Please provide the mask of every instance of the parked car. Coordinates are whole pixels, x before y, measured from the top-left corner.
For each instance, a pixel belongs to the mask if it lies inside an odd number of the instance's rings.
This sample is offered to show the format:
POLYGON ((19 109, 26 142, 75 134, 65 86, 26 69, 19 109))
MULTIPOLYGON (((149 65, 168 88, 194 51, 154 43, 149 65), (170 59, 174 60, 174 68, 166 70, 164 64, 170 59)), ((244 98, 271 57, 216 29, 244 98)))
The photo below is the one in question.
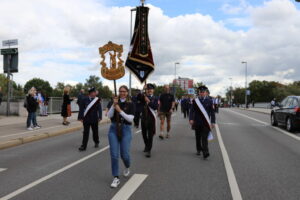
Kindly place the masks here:
POLYGON ((271 112, 271 124, 274 126, 280 125, 284 125, 289 132, 292 132, 300 128, 300 96, 288 96, 279 104, 276 107, 275 106, 271 112))

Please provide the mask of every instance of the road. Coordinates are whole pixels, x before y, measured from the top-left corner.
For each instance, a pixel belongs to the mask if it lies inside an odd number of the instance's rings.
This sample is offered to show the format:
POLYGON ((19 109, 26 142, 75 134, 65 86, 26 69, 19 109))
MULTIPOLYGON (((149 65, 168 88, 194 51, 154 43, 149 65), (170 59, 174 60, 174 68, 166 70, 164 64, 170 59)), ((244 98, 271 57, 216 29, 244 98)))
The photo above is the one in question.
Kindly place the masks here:
MULTIPOLYGON (((118 189, 113 189, 109 187, 112 180, 107 135, 109 124, 99 126, 101 144, 99 149, 94 148, 91 139, 86 153, 77 151, 81 141, 81 131, 39 141, 0 151, 0 199, 45 200, 75 200, 80 199, 103 200, 115 198, 121 193, 127 193, 132 200, 146 199, 170 199, 174 200, 191 199, 209 199, 213 200, 244 199, 255 200, 300 199, 300 146, 299 133, 291 135, 287 133, 281 128, 274 128, 269 125, 269 115, 235 109, 221 109, 217 117, 218 126, 214 133, 214 140, 210 142, 211 157, 206 161, 195 154, 195 147, 194 134, 187 122, 178 111, 173 117, 171 138, 162 141, 155 137, 154 146, 151 159, 144 157, 142 150, 144 146, 140 130, 133 129, 134 137, 133 137, 131 153, 132 158, 131 177, 127 178, 121 178, 121 183, 118 189)), ((121 170, 124 166, 120 161, 121 170)))

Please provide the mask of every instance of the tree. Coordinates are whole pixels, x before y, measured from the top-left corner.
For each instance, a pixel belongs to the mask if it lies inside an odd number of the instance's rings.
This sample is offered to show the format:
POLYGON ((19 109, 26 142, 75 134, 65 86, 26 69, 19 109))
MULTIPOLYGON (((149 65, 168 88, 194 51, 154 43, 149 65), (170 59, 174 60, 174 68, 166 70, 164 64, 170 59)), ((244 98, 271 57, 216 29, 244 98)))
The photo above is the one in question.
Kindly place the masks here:
POLYGON ((49 82, 39 78, 34 78, 26 82, 26 83, 24 87, 24 92, 26 93, 33 87, 37 88, 36 89, 41 91, 49 96, 52 94, 53 88, 51 87, 49 82))
POLYGON ((103 86, 102 82, 99 77, 92 75, 87 79, 86 78, 86 83, 84 85, 84 89, 88 90, 88 88, 95 87, 99 92, 99 96, 102 98, 111 98, 113 94, 111 90, 110 90, 108 86, 103 86))

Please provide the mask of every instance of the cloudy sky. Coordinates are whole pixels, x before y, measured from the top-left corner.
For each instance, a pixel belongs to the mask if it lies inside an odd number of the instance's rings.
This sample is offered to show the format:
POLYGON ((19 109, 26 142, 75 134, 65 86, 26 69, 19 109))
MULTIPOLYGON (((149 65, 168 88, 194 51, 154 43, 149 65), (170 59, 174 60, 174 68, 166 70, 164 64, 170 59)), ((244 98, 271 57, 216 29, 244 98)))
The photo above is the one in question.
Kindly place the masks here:
MULTIPOLYGON (((195 82, 203 82, 208 85, 213 95, 224 94, 224 90, 231 84, 229 78, 233 78, 233 87, 245 87, 245 66, 240 61, 248 61, 248 80, 273 80, 286 83, 296 80, 300 80, 300 4, 292 0, 181 0, 147 0, 146 5, 150 7, 149 24, 149 32, 156 68, 149 81, 158 84, 170 83, 174 77, 174 62, 181 62, 177 67, 177 76, 193 78, 195 82)), ((54 86, 58 82, 72 83, 83 82, 90 75, 100 75, 100 57, 98 51, 99 47, 110 41, 124 45, 124 51, 123 59, 125 60, 129 45, 130 33, 130 9, 139 4, 139 0, 5 0, 1 0, 0 13, 0 40, 12 39, 17 38, 19 42, 19 73, 14 75, 14 80, 21 84, 32 78, 37 77, 47 80, 54 86)), ((118 81, 118 84, 128 84, 128 72, 125 77, 118 81)), ((141 87, 140 83, 133 76, 133 87, 141 87)), ((104 83, 112 87, 112 82, 101 78, 104 83)), ((2 62, 0 62, 0 73, 3 72, 2 62)))

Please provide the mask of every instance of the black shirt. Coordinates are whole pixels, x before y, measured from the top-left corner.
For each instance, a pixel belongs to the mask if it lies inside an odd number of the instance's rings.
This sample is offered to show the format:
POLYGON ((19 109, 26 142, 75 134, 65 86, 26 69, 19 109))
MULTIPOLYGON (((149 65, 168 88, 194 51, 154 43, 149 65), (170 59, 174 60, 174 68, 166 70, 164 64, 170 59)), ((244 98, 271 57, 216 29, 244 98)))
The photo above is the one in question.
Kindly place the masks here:
MULTIPOLYGON (((134 115, 135 111, 135 108, 133 103, 131 102, 125 102, 127 101, 123 102, 119 101, 119 103, 118 103, 122 111, 123 111, 127 114, 132 115, 134 115)), ((131 125, 132 123, 127 121, 120 115, 119 114, 120 118, 120 122, 125 123, 123 124, 131 125)), ((111 121, 115 123, 117 118, 116 113, 118 112, 116 111, 115 110, 114 115, 111 119, 111 121)), ((112 102, 111 105, 113 104, 112 102)))
POLYGON ((161 94, 159 99, 160 103, 160 112, 169 112, 172 107, 172 103, 176 101, 175 100, 174 95, 173 95, 169 93, 163 93, 165 94, 161 94))

